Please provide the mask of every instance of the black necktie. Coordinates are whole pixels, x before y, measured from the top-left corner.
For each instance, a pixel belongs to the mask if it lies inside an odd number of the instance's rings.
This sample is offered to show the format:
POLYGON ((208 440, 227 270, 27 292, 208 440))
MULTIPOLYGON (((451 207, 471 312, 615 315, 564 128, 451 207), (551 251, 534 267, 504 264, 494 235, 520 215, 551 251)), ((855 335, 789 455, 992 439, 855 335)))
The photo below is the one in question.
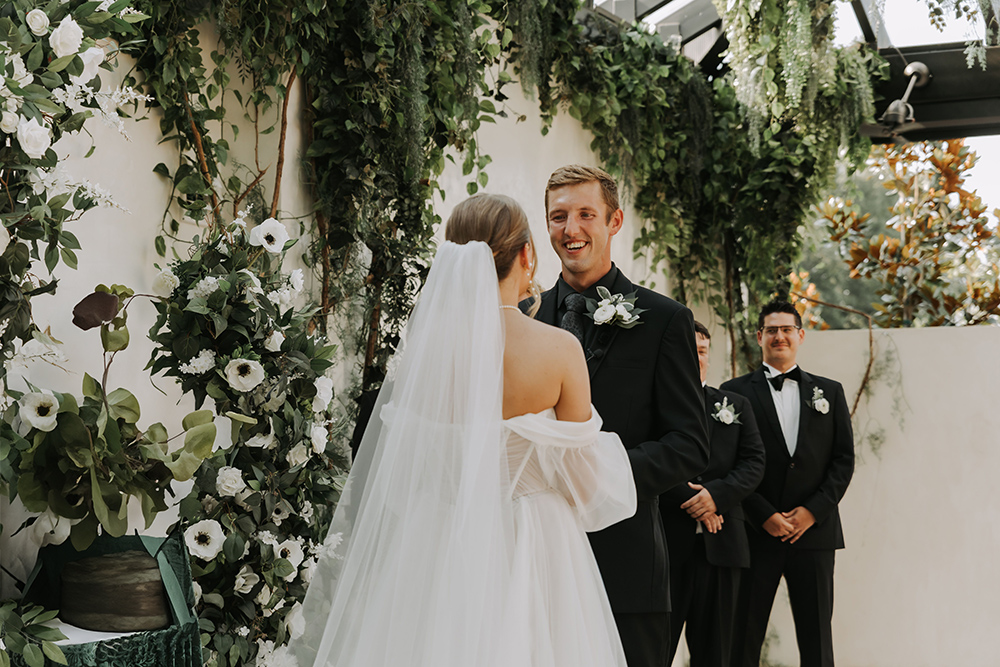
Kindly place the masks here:
POLYGON ((769 377, 768 380, 777 392, 781 392, 785 379, 793 380, 797 382, 801 382, 801 373, 799 367, 796 367, 786 373, 775 376, 769 377))
POLYGON ((585 321, 583 313, 586 311, 586 300, 583 295, 574 292, 566 296, 564 300, 566 311, 561 320, 560 327, 574 334, 580 341, 582 345, 584 341, 584 333, 585 321))

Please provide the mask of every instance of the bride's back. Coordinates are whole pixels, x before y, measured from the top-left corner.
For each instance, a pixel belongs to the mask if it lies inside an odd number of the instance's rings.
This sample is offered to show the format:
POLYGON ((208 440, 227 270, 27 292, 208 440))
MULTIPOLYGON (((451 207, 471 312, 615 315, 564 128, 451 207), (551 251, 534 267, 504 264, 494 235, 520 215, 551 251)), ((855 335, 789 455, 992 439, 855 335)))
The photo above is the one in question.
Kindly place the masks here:
POLYGON ((460 244, 478 241, 487 243, 492 251, 497 274, 505 322, 504 381, 503 417, 508 418, 554 408, 559 420, 586 421, 591 417, 589 379, 581 345, 572 334, 525 317, 514 306, 534 283, 534 248, 526 215, 517 202, 506 196, 480 193, 458 204, 452 212, 445 229, 446 240, 460 244))
POLYGON ((589 378, 581 345, 572 334, 511 311, 505 311, 506 329, 504 357, 504 386, 503 415, 505 419, 528 413, 536 413, 555 407, 558 419, 569 421, 585 421, 591 417, 589 378))

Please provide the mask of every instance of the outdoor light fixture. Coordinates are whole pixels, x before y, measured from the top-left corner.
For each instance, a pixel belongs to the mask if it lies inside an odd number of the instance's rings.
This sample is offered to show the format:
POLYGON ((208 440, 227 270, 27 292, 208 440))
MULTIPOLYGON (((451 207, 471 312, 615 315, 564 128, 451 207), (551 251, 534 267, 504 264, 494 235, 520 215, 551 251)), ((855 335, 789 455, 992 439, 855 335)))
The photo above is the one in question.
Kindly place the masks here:
POLYGON ((923 62, 911 62, 904 68, 904 75, 909 77, 909 82, 902 98, 891 102, 878 121, 890 131, 897 129, 905 123, 914 121, 914 114, 912 106, 907 102, 915 87, 922 87, 930 81, 931 76, 929 68, 923 62))

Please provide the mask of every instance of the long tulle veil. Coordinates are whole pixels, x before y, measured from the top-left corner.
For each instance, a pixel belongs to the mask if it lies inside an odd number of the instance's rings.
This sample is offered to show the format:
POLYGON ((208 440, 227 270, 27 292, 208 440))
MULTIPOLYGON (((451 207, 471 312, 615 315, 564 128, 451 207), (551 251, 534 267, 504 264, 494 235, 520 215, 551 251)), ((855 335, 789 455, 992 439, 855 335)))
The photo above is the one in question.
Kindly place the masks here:
POLYGON ((502 395, 503 326, 496 273, 490 248, 481 241, 458 245, 448 242, 441 245, 392 365, 359 450, 304 603, 305 633, 291 641, 290 649, 300 667, 311 665, 330 667, 480 667, 504 663, 505 648, 501 641, 513 529, 503 450, 502 395))

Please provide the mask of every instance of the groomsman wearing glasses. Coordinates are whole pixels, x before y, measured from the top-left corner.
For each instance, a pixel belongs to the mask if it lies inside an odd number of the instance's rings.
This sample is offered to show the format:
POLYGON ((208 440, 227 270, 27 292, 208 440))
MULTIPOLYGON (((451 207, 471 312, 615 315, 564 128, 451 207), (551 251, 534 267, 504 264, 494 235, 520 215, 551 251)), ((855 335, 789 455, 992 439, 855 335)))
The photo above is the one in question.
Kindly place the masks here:
POLYGON ((836 381, 807 373, 796 365, 797 350, 805 338, 800 315, 789 302, 775 301, 763 307, 758 322, 757 341, 762 351, 763 367, 723 384, 721 388, 743 395, 750 401, 766 450, 766 464, 762 483, 744 501, 752 565, 741 583, 733 666, 757 667, 775 594, 781 578, 786 579, 802 667, 834 667, 832 632, 834 551, 845 546, 838 506, 852 477, 854 465, 854 444, 849 410, 842 386, 836 381))
POLYGON ((709 364, 710 334, 704 324, 694 321, 695 335, 709 427, 710 459, 707 469, 687 483, 678 485, 660 497, 661 514, 670 551, 671 641, 670 663, 684 630, 690 655, 690 667, 729 667, 739 581, 751 561, 741 501, 757 487, 763 475, 765 462, 764 449, 749 400, 740 395, 706 385, 709 364))

